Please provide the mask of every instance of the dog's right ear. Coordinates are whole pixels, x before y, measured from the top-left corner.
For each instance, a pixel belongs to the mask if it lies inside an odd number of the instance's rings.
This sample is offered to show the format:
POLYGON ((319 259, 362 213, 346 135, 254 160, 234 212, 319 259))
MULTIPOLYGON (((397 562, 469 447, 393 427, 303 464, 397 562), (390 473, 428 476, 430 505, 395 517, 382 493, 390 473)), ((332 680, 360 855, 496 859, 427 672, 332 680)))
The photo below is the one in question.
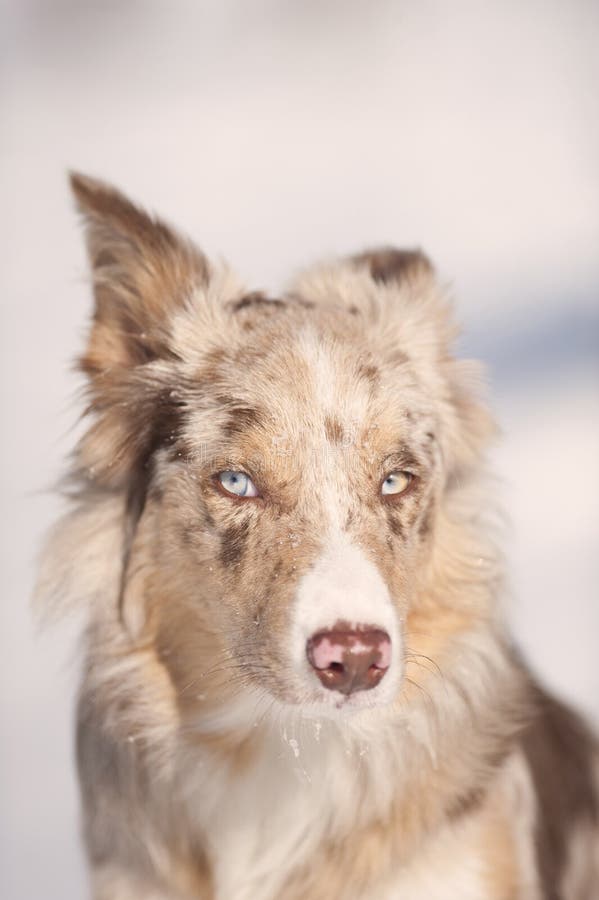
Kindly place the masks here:
POLYGON ((71 184, 79 211, 83 214, 95 299, 95 308, 87 347, 79 362, 81 370, 88 376, 89 412, 95 420, 78 447, 79 466, 97 483, 118 487, 127 482, 143 468, 167 431, 171 434, 177 410, 174 364, 179 360, 172 338, 173 318, 183 309, 197 290, 207 284, 210 274, 208 263, 199 250, 164 223, 141 210, 112 187, 82 175, 71 174, 71 184))
POLYGON ((97 180, 71 172, 70 182, 79 210, 83 215, 95 297, 94 322, 87 351, 81 361, 82 368, 91 376, 114 366, 130 366, 169 356, 168 327, 170 318, 184 302, 192 289, 207 280, 209 272, 207 261, 198 249, 157 218, 152 217, 131 202, 116 189, 97 180))

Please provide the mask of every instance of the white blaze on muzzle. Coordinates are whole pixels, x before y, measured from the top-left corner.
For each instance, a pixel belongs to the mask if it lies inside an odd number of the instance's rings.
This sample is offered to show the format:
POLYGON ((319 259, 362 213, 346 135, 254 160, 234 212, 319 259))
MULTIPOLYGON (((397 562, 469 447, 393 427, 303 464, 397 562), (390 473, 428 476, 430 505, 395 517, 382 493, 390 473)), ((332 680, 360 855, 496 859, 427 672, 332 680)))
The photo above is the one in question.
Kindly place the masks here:
POLYGON ((329 543, 324 551, 298 584, 292 624, 292 655, 294 670, 306 685, 330 700, 330 693, 347 695, 376 688, 376 701, 388 702, 394 695, 401 672, 403 655, 398 620, 388 589, 376 566, 368 559, 360 547, 350 542, 346 535, 338 534, 329 543))

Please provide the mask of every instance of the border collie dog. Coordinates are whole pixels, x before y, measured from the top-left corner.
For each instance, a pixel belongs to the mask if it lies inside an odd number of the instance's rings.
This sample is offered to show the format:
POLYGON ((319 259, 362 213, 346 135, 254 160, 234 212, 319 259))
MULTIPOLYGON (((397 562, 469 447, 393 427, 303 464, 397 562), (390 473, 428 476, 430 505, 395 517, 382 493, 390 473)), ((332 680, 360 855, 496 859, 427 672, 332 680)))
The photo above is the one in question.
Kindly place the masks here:
POLYGON ((226 266, 212 264, 192 243, 103 183, 75 174, 71 185, 84 222, 96 304, 81 369, 86 378, 89 427, 75 451, 71 510, 53 531, 43 558, 38 593, 42 604, 83 609, 86 635, 76 731, 84 830, 94 900, 589 900, 599 897, 598 747, 586 724, 538 685, 513 647, 502 617, 503 571, 484 457, 496 430, 479 391, 477 366, 454 358, 452 311, 422 252, 382 248, 311 267, 276 299, 245 288, 226 266))

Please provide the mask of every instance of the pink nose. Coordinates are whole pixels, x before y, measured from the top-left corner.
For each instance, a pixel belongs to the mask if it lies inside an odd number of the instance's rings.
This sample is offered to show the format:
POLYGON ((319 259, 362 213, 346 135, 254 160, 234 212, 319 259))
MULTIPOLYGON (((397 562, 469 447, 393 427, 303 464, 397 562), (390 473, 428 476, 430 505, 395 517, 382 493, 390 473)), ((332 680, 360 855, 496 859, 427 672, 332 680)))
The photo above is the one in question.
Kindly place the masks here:
POLYGON ((308 640, 306 650, 308 659, 324 687, 347 695, 359 691, 372 689, 381 681, 389 667, 391 659, 391 642, 389 636, 385 631, 368 626, 349 627, 340 623, 329 630, 318 632, 308 640))

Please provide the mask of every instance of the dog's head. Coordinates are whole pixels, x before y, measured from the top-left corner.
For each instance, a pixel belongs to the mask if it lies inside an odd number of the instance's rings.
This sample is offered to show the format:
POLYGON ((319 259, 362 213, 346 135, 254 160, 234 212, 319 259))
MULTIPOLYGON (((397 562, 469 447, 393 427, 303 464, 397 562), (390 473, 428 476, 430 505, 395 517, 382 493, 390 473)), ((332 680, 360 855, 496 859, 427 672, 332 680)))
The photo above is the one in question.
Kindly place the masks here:
POLYGON ((243 683, 308 712, 390 704, 408 687, 410 665, 437 653, 446 638, 485 612, 486 594, 463 599, 461 590, 481 564, 475 544, 465 542, 463 528, 476 527, 467 494, 493 426, 469 384, 469 371, 449 355, 454 326, 430 264, 421 253, 384 249, 313 268, 277 300, 246 291, 225 268, 212 266, 194 246, 102 184, 76 175, 71 182, 86 225, 96 303, 88 347, 80 363, 88 378, 91 426, 78 448, 78 466, 86 483, 123 496, 123 549, 119 596, 105 600, 117 605, 132 641, 153 641, 185 704, 201 703, 210 676, 219 673, 228 691, 243 683))

